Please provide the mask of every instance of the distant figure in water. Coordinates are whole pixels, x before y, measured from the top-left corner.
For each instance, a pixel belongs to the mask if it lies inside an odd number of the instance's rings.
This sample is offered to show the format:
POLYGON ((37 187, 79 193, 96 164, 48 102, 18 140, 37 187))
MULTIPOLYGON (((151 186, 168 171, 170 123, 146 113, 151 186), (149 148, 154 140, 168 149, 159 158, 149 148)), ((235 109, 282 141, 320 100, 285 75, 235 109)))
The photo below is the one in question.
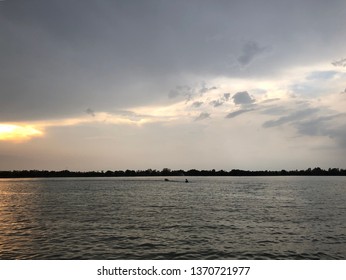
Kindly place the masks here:
POLYGON ((188 183, 189 182, 186 178, 185 181, 185 183, 188 183))
POLYGON ((169 179, 165 178, 164 181, 169 181, 169 179))

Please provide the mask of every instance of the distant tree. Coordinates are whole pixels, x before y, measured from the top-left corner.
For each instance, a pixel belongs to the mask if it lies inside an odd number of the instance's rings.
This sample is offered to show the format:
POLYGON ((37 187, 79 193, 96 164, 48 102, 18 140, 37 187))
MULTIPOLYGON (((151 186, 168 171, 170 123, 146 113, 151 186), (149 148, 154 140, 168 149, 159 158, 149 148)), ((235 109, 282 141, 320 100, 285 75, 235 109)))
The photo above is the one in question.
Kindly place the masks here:
POLYGON ((136 172, 134 170, 130 170, 128 168, 125 172, 125 176, 136 176, 136 172))
POLYGON ((167 168, 163 168, 161 172, 161 175, 164 176, 170 176, 171 174, 171 169, 167 168))
POLYGON ((284 176, 287 175, 287 171, 285 170, 281 170, 280 175, 284 176))
POLYGON ((200 176, 201 174, 199 173, 201 172, 195 169, 190 169, 192 170, 188 170, 186 173, 186 175, 191 176, 200 176))
POLYGON ((104 175, 108 177, 114 176, 114 172, 109 170, 107 170, 104 175))

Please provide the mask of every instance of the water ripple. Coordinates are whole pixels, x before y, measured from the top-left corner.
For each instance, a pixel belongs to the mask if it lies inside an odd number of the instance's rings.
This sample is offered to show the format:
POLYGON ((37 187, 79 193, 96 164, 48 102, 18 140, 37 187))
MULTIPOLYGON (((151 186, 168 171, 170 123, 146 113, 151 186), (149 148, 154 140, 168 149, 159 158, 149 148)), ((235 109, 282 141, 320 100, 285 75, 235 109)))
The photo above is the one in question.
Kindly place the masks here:
POLYGON ((0 259, 261 259, 346 259, 346 179, 338 177, 276 177, 238 178, 234 177, 218 178, 189 178, 190 184, 175 182, 164 182, 163 178, 144 179, 74 179, 0 180, 0 259))

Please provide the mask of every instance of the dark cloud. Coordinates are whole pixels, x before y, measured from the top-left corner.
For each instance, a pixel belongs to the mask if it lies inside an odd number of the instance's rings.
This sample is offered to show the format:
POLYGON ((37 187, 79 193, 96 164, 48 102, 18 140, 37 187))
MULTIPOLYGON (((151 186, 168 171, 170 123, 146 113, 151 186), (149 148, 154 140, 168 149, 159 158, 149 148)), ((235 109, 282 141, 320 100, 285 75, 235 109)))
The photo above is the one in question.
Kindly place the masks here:
POLYGON ((227 101, 230 99, 230 93, 224 93, 223 98, 226 102, 227 101))
POLYGON ((253 111, 255 109, 240 109, 242 110, 238 110, 230 113, 225 117, 228 118, 233 118, 245 113, 253 111))
POLYGON ((174 90, 170 90, 168 94, 168 97, 171 98, 175 98, 179 96, 180 94, 180 92, 176 89, 172 89, 174 90))
POLYGON ((324 116, 312 119, 312 120, 297 122, 295 125, 299 133, 299 134, 303 135, 316 136, 330 136, 331 134, 331 126, 329 122, 333 120, 334 120, 340 116, 340 114, 335 115, 325 116, 324 116))
MULTIPOLYGON (((323 59, 342 50, 346 37, 340 35, 335 26, 343 26, 345 1, 319 2, 293 0, 286 3, 269 0, 265 6, 254 1, 199 1, 117 1, 65 0, 53 1, 31 0, 2 1, 0 12, 0 85, 0 118, 5 121, 42 119, 72 116, 84 111, 91 103, 101 111, 106 111, 156 103, 167 95, 171 98, 181 95, 190 100, 192 94, 201 94, 217 88, 212 85, 199 87, 190 93, 175 89, 169 92, 175 85, 189 83, 189 77, 195 80, 218 77, 246 78, 253 77, 268 77, 297 63, 314 62, 316 57, 323 59), (239 70, 239 65, 246 67, 268 50, 265 46, 274 46, 277 51, 270 52, 271 59, 263 63, 257 63, 239 70)), ((344 63, 341 59, 336 65, 344 63)))
POLYGON ((195 101, 192 105, 193 107, 198 108, 202 105, 203 105, 204 102, 199 101, 195 101))
POLYGON ((207 87, 204 81, 200 86, 195 86, 181 85, 177 86, 169 92, 168 96, 171 100, 173 98, 184 97, 187 102, 192 100, 193 98, 197 96, 201 96, 204 94, 214 90, 218 88, 214 86, 210 87, 207 87))
POLYGON ((218 107, 223 105, 225 103, 219 99, 218 100, 214 100, 210 102, 211 105, 215 107, 218 107))
POLYGON ((90 109, 92 108, 87 108, 86 111, 86 113, 92 116, 93 117, 95 117, 95 113, 94 110, 90 109))
POLYGON ((239 92, 233 95, 233 100, 236 105, 246 105, 251 104, 255 102, 255 99, 252 98, 247 91, 243 91, 245 92, 239 92))
POLYGON ((222 106, 222 105, 230 100, 230 93, 224 93, 223 95, 219 96, 219 98, 215 100, 212 100, 209 104, 215 107, 217 107, 222 106))
POLYGON ((217 89, 217 87, 213 86, 214 87, 209 87, 209 88, 204 85, 206 84, 203 84, 201 90, 200 88, 199 93, 203 95, 203 94, 211 91, 217 89))
POLYGON ((295 104, 301 108, 305 107, 305 109, 297 109, 297 111, 292 111, 291 107, 279 106, 273 106, 259 111, 262 113, 268 115, 285 115, 275 120, 271 120, 264 123, 263 127, 267 128, 279 126, 286 124, 289 124, 297 130, 297 134, 301 136, 320 137, 328 137, 335 140, 339 147, 346 150, 346 134, 345 132, 346 114, 340 113, 330 114, 331 111, 325 108, 311 108, 308 103, 304 102, 299 103, 295 104), (290 109, 291 113, 287 114, 290 109))
POLYGON ((335 140, 339 144, 341 148, 346 149, 346 127, 344 124, 346 121, 346 114, 335 114, 333 115, 323 116, 306 121, 297 122, 293 125, 297 128, 298 133, 303 136, 313 136, 311 137, 317 136, 328 137, 335 140))
POLYGON ((237 58, 237 61, 240 65, 245 66, 249 65, 254 59, 267 50, 267 48, 265 47, 260 47, 257 42, 251 41, 252 42, 248 42, 243 46, 242 50, 242 54, 237 58))
POLYGON ((272 99, 267 99, 261 102, 262 103, 270 103, 275 101, 279 101, 281 99, 279 98, 270 98, 272 99))
POLYGON ((168 95, 169 98, 175 98, 181 96, 182 96, 188 99, 192 99, 191 98, 195 93, 194 89, 189 86, 183 85, 182 86, 178 86, 174 89, 170 90, 170 91, 168 95))
POLYGON ((314 114, 320 110, 321 109, 315 108, 306 108, 308 109, 299 110, 292 113, 286 116, 280 117, 279 119, 273 120, 268 121, 263 124, 263 127, 268 128, 278 126, 300 120, 310 116, 314 114))
POLYGON ((199 116, 195 119, 195 121, 199 121, 210 118, 210 114, 206 112, 201 112, 199 116))
POLYGON ((337 60, 332 62, 332 66, 333 65, 337 67, 346 67, 346 58, 342 58, 344 59, 337 60))

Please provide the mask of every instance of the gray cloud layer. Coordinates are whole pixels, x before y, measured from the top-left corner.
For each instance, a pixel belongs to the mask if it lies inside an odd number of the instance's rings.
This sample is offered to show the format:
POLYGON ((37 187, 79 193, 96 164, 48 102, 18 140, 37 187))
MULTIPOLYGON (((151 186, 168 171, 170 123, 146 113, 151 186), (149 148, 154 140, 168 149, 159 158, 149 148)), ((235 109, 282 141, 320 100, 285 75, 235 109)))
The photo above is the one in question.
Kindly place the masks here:
POLYGON ((300 120, 312 115, 319 111, 319 109, 317 108, 307 108, 305 109, 296 111, 291 113, 291 114, 284 116, 281 117, 275 120, 271 120, 264 123, 263 126, 267 128, 269 127, 273 127, 300 120))
POLYGON ((210 114, 206 112, 201 112, 199 116, 195 119, 195 121, 199 121, 210 118, 210 114))
MULTIPOLYGON (((297 1, 216 1, 101 1, 81 0, 71 1, 31 0, 3 1, 0 8, 0 76, 1 92, 0 118, 4 121, 38 119, 80 114, 90 107, 108 110, 145 104, 165 99, 170 89, 183 82, 186 74, 207 77, 221 76, 234 77, 271 76, 287 66, 298 63, 308 63, 316 58, 339 57, 345 45, 346 31, 334 32, 336 27, 345 25, 343 11, 346 5, 343 0, 327 1, 297 1), (270 46, 271 50, 264 58, 266 63, 257 63, 257 58, 266 51, 265 46, 270 46), (243 66, 252 66, 240 69, 234 65, 234 61, 243 66), (328 48, 319 42, 331 42, 328 48)), ((200 94, 213 87, 203 87, 200 94)), ((171 92, 171 98, 177 93, 171 92)))
POLYGON ((248 65, 257 57, 266 51, 267 48, 263 47, 260 47, 257 42, 256 42, 250 41, 252 42, 248 42, 243 46, 241 55, 237 58, 238 63, 243 66, 247 66, 248 65))
POLYGON ((241 109, 230 113, 225 117, 227 118, 234 118, 240 115, 254 110, 255 109, 241 109))

